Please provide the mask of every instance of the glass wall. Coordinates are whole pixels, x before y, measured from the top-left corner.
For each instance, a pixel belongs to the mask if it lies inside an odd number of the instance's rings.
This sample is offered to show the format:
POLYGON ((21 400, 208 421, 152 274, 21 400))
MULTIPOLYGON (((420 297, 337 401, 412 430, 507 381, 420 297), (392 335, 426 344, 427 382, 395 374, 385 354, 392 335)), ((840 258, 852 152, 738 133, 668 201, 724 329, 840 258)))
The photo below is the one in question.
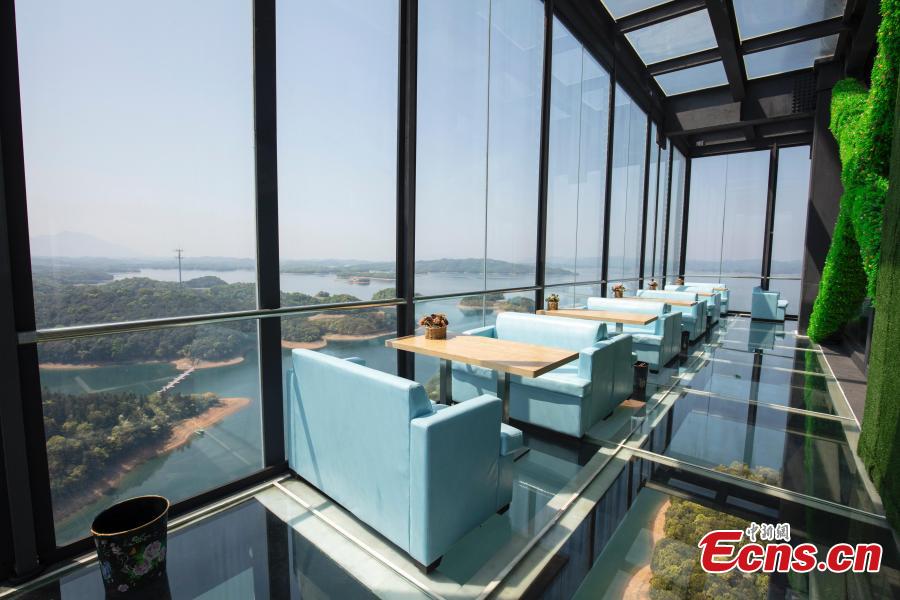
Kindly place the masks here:
POLYGON ((354 299, 367 300, 380 292, 392 296, 395 287, 398 55, 398 0, 328 0, 311 2, 277 1, 277 42, 278 169, 280 272, 283 305, 303 305, 354 299))
POLYGON ((548 284, 581 281, 599 281, 602 277, 604 213, 608 139, 610 78, 608 74, 559 21, 554 19, 554 24, 548 178, 547 255, 545 280, 548 284))
POLYGON ((425 295, 534 285, 537 228, 541 84, 543 52, 543 4, 538 0, 468 0, 457 2, 427 0, 419 3, 416 228, 416 292, 425 295))
POLYGON ((805 231, 809 198, 810 150, 808 146, 778 149, 778 169, 773 224, 771 272, 768 289, 781 292, 782 298, 790 301, 787 310, 788 314, 797 314, 800 306, 800 282, 804 252, 805 231))
POLYGON ((730 289, 729 310, 749 312, 752 288, 759 285, 762 268, 770 151, 761 151, 695 159, 692 163, 691 189, 685 278, 693 280, 719 281, 730 289))
POLYGON ((625 286, 632 290, 637 287, 640 268, 641 237, 648 117, 618 85, 615 94, 615 101, 612 182, 612 195, 610 213, 608 278, 610 282, 618 281, 633 282, 625 286))

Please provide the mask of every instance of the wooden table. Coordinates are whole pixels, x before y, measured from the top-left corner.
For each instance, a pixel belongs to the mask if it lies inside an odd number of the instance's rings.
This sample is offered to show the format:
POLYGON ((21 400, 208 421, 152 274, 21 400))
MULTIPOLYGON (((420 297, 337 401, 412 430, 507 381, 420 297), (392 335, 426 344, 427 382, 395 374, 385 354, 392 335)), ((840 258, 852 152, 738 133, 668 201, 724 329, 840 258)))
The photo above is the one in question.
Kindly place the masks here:
POLYGON ((664 298, 642 297, 629 296, 620 299, 628 300, 650 302, 666 303, 667 304, 677 306, 684 306, 688 307, 696 305, 699 301, 681 300, 676 300, 664 298))
POLYGON ((623 332, 623 324, 646 325, 655 321, 659 318, 655 315, 624 312, 619 312, 607 310, 561 309, 559 310, 538 310, 537 314, 590 320, 609 321, 616 323, 616 331, 620 333, 623 332))
POLYGON ((391 348, 440 358, 440 383, 439 402, 449 404, 452 397, 451 362, 455 361, 495 370, 498 374, 497 393, 502 403, 503 422, 507 423, 509 419, 509 374, 532 378, 536 378, 576 359, 580 353, 575 351, 471 335, 450 335, 444 340, 427 340, 423 334, 386 340, 385 345, 391 348))

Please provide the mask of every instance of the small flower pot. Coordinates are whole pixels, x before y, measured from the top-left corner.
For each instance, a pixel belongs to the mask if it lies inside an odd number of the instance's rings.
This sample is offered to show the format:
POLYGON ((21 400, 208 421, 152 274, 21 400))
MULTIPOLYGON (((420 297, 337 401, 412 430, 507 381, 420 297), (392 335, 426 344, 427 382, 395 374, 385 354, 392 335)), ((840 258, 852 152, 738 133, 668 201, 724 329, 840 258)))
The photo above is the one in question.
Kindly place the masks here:
POLYGON ((559 310, 559 302, 552 302, 548 301, 547 304, 548 310, 553 311, 559 310))
POLYGON ((614 289, 613 291, 615 299, 616 298, 623 298, 624 296, 624 290, 616 290, 614 289))
POLYGON ((157 585, 161 579, 165 579, 169 501, 165 497, 151 495, 132 498, 116 504, 101 512, 93 521, 91 529, 100 563, 100 569, 107 592, 111 595, 118 595, 157 585))
POLYGON ((649 285, 649 289, 652 290, 658 290, 658 282, 654 281, 651 281, 649 285))
POLYGON ((447 327, 446 326, 442 327, 425 327, 425 338, 431 340, 439 340, 446 339, 447 333, 447 327))

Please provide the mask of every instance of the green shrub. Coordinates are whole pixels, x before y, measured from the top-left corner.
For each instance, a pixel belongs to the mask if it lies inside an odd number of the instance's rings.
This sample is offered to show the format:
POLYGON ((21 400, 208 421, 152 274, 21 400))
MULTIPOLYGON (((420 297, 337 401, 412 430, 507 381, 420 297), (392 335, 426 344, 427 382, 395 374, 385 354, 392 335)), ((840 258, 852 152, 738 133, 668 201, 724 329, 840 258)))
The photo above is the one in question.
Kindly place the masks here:
POLYGON ((863 286, 866 294, 877 303, 878 270, 881 260, 882 214, 887 191, 898 74, 900 66, 900 0, 882 0, 881 5, 882 20, 877 35, 878 50, 871 76, 871 89, 867 92, 861 83, 852 79, 843 80, 833 87, 830 128, 838 144, 842 167, 841 179, 844 189, 838 222, 827 259, 808 332, 813 341, 820 341, 835 333, 857 312, 862 296, 849 288, 850 284, 861 285, 858 276, 861 269, 865 276, 863 286))

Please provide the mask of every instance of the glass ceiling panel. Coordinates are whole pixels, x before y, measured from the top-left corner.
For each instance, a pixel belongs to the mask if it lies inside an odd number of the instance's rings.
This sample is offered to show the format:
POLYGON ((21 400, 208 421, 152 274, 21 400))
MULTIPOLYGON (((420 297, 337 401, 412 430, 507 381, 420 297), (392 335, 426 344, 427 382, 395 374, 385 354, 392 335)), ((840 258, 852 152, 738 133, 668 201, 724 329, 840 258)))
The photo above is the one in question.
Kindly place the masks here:
POLYGON ((802 69, 811 68, 815 60, 832 56, 835 51, 838 39, 838 34, 756 53, 744 55, 745 66, 748 78, 752 79, 802 69))
POLYGON ((847 0, 732 0, 740 36, 742 40, 822 21, 843 15, 847 0))
POLYGON ((627 33, 627 38, 646 65, 716 47, 715 36, 706 10, 701 10, 627 33))
POLYGON ((727 78, 722 61, 707 64, 680 70, 656 76, 656 80, 667 96, 671 96, 697 90, 727 84, 727 78))
POLYGON ((615 19, 618 19, 643 10, 666 3, 669 0, 602 0, 602 1, 610 15, 615 19))

